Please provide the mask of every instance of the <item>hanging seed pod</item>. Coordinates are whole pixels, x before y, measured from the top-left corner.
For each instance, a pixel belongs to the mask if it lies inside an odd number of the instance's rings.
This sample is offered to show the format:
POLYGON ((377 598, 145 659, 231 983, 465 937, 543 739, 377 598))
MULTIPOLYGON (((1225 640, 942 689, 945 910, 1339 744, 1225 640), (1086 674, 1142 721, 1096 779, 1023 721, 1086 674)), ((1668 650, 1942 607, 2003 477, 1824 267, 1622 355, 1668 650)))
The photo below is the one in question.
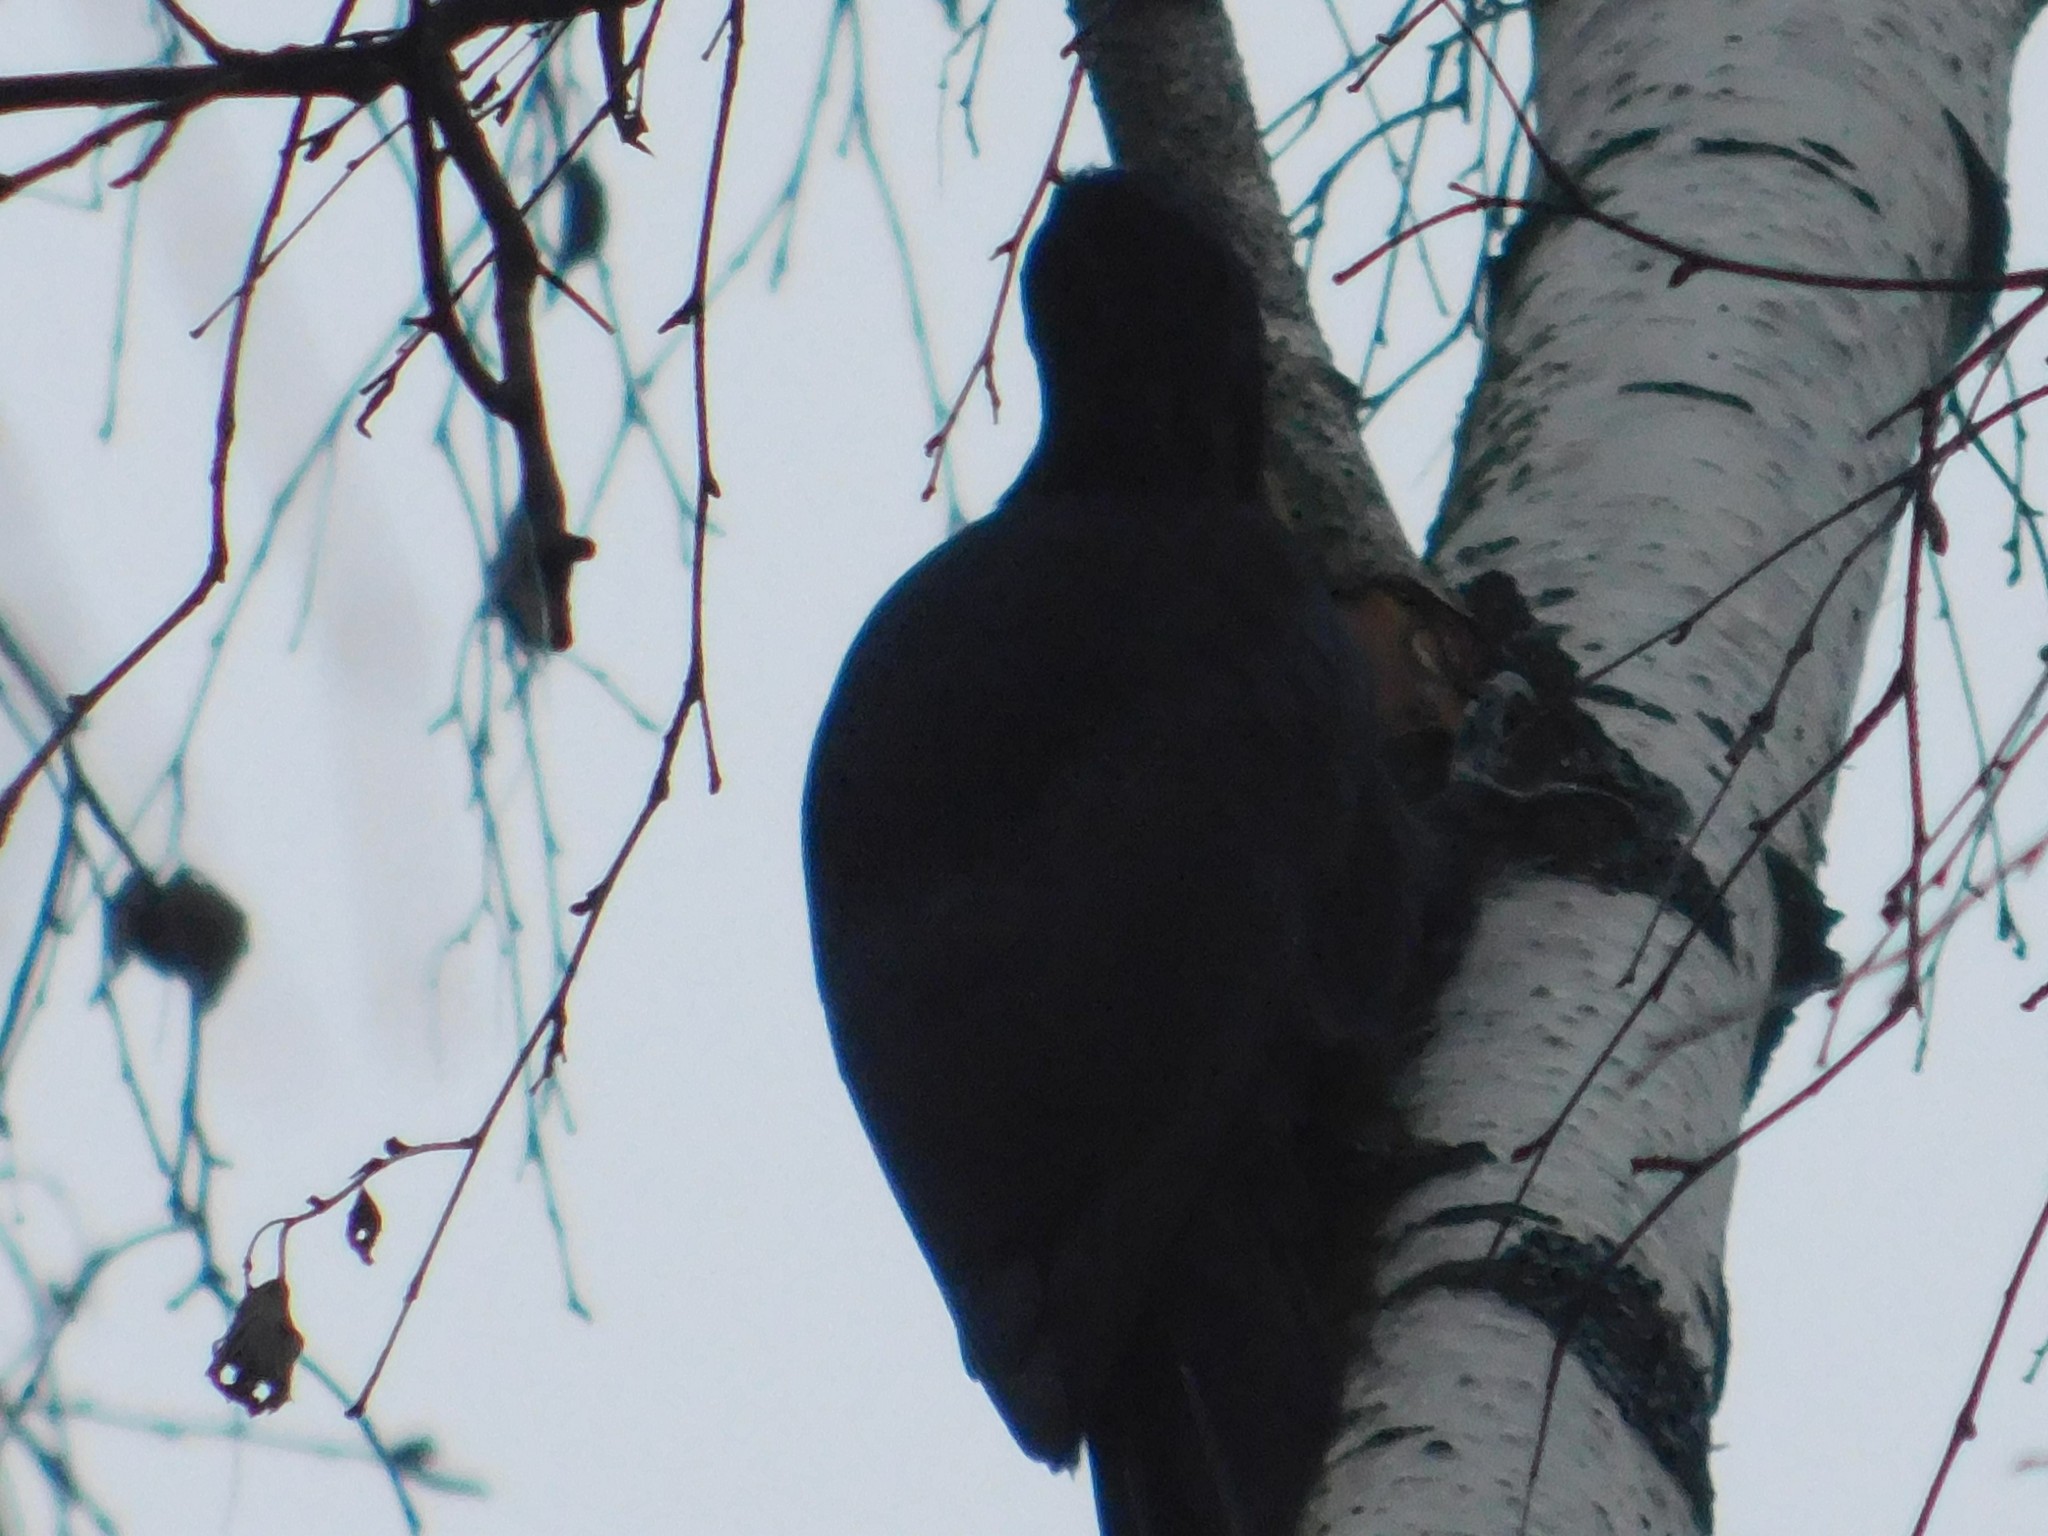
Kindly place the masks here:
POLYGON ((139 869, 125 881, 107 909, 107 948, 116 965, 134 956, 159 973, 185 980, 199 1009, 209 1006, 219 995, 248 947, 248 922, 242 911, 224 892, 189 869, 180 869, 162 884, 139 869))

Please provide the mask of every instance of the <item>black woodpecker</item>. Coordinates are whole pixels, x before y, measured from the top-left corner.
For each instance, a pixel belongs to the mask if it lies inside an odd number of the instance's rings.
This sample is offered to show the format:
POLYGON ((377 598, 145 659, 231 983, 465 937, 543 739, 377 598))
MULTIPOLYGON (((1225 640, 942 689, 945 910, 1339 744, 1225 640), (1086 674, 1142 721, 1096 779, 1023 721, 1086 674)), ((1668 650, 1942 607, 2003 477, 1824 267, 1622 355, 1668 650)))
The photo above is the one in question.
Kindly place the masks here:
POLYGON ((1346 1266, 1376 1192, 1375 1151, 1389 1139, 1386 1090, 1461 897, 1427 825, 1389 782, 1367 669, 1302 548, 1262 503, 1264 328, 1247 271, 1167 185, 1112 169, 1068 177, 1024 263, 1025 320, 1041 378, 1044 424, 1035 451, 999 507, 937 548, 882 598, 846 657, 817 734, 803 804, 803 841, 817 974, 838 1062, 872 1143, 958 1324, 965 1360, 1027 1453, 1058 1468, 1087 1449, 1105 1536, 1291 1536, 1335 1428, 1350 1292, 1346 1266))

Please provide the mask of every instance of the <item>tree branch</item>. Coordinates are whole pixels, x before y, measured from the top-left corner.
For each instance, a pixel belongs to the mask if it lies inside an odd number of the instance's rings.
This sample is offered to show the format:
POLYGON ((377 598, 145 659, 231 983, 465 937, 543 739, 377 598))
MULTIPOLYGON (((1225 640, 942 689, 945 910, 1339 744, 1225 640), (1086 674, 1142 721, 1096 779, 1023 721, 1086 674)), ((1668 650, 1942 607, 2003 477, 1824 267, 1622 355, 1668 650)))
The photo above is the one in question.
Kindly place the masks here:
POLYGON ((1165 173, 1217 216, 1258 283, 1269 347, 1269 484, 1274 502, 1313 544, 1335 591, 1348 594, 1376 584, 1436 590, 1402 532, 1361 441, 1356 417, 1357 391, 1337 368, 1313 313, 1305 274, 1295 259, 1293 235, 1279 199, 1231 24, 1221 0, 1068 0, 1105 132, 1117 163, 1165 173))
MULTIPOLYGON (((335 45, 290 46, 267 52, 246 52, 222 46, 218 61, 197 65, 136 67, 0 78, 0 115, 26 111, 152 105, 168 106, 180 112, 207 101, 230 98, 340 96, 360 103, 371 101, 400 82, 417 60, 417 41, 410 29, 346 39, 335 45)), ((643 0, 445 0, 428 8, 433 37, 448 48, 490 29, 564 22, 585 14, 614 14, 637 5, 643 0)))

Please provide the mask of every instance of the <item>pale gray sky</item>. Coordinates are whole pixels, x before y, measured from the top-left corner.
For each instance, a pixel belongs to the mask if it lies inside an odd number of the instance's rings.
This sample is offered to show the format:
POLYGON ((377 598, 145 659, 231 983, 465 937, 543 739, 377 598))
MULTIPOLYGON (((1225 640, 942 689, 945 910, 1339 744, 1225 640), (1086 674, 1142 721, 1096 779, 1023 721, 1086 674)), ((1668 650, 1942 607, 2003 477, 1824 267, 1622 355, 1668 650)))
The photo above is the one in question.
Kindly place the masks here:
MULTIPOLYGON (((697 746, 607 917, 576 996, 566 1087, 577 1130, 550 1143, 588 1323, 567 1313, 532 1177, 516 1180, 516 1134, 487 1155, 375 1403, 388 1434, 434 1433, 448 1468, 488 1482, 489 1499, 427 1498, 432 1532, 684 1531, 733 1536, 1053 1536, 1093 1529, 1085 1484, 1026 1462, 960 1366, 950 1324, 839 1089, 810 980, 795 848, 795 803, 808 736, 841 651, 872 600, 943 531, 943 506, 918 502, 930 418, 895 261, 863 169, 832 154, 833 126, 807 185, 788 278, 772 292, 758 267, 725 287, 712 317, 715 456, 725 492, 709 565, 712 692, 727 788, 706 799, 697 746)), ((459 745, 441 730, 478 584, 469 522, 428 442, 447 372, 422 354, 367 442, 351 434, 288 520, 236 626, 192 757, 185 851, 252 911, 252 954, 204 1030, 223 1246, 341 1179, 392 1134, 423 1141, 468 1130, 512 1049, 513 1008, 491 943, 445 951, 475 897, 481 861, 459 745)), ((1750 1155, 1739 1184, 1734 1251, 1735 1370, 1717 1435, 1722 1530, 1741 1536, 1907 1529, 2048 1174, 2048 1050, 2017 1002, 2040 978, 1984 941, 1980 924, 1953 953, 1925 1072, 1903 1034, 1750 1155)), ((144 187, 116 435, 99 440, 125 204, 85 212, 86 176, 0 208, 0 605, 64 687, 79 687, 157 619, 200 568, 220 334, 184 335, 234 285, 287 112, 273 103, 198 118, 144 187)), ((1001 7, 978 100, 979 157, 933 86, 949 39, 934 0, 864 0, 870 108, 906 219, 945 389, 969 366, 995 291, 993 264, 1045 154, 1066 73, 1061 7, 1022 0, 1001 7)), ((264 286, 248 362, 233 503, 238 561, 254 548, 274 494, 413 290, 402 184, 383 162, 367 171, 264 286)), ((9 1085, 15 1239, 51 1264, 152 1218, 158 1196, 117 1079, 91 921, 69 944, 9 1085)), ((272 1450, 80 1426, 80 1472, 131 1532, 367 1532, 403 1529, 375 1472, 272 1450)), ((636 355, 686 292, 718 68, 696 61, 719 8, 671 6, 656 67, 651 158, 603 145, 619 309, 636 355)), ((602 553, 577 578, 579 653, 662 716, 680 679, 686 586, 679 521, 643 446, 633 447, 596 524, 602 553)), ((189 1249, 173 1242, 124 1260, 59 1354, 65 1386, 109 1411, 221 1422, 201 1371, 221 1318, 204 1298, 164 1312, 190 1274, 189 1249)), ((558 662, 538 682, 540 741, 570 896, 594 877, 641 798, 655 749, 585 676, 558 662)), ((368 1368, 453 1165, 420 1162, 382 1179, 384 1258, 365 1272, 330 1224, 293 1240, 294 1305, 316 1352, 352 1386, 368 1368)), ((789 159, 825 33, 826 0, 755 7, 720 229, 724 252, 769 204, 789 159)), ((2048 1476, 2014 1469, 2048 1447, 2048 1399, 2017 1377, 2048 1328, 2048 1276, 2030 1290, 1938 1530, 2037 1531, 2048 1518, 2048 1476)), ((178 730, 216 618, 211 611, 105 707, 80 742, 93 775, 124 814, 140 803, 178 730)), ((1957 480, 1949 507, 1988 719, 2026 688, 2043 631, 2039 591, 2002 588, 2005 513, 1988 494, 1978 523, 1957 480)), ((1890 738, 1844 780, 1829 875, 1851 953, 1901 852, 1899 746, 1890 738)), ((0 72, 142 58, 144 0, 0 0, 0 72)), ((587 496, 617 409, 610 343, 564 305, 545 327, 549 399, 573 499, 587 496)), ((1411 527, 1429 515, 1471 363, 1468 347, 1373 427, 1370 444, 1411 527)), ((965 505, 984 509, 1031 443, 1035 388, 1013 323, 1002 344, 1003 420, 975 405, 954 445, 965 505)), ((1321 0, 1237 7, 1261 105, 1272 110, 1336 56, 1321 0)), ((0 928, 11 954, 31 910, 54 822, 48 796, 34 797, 0 864, 0 928)), ((184 994, 131 973, 117 991, 145 1076, 176 1063, 184 994)), ((216 0, 202 12, 226 38, 251 45, 313 35, 321 6, 216 0)), ((337 1405, 306 1381, 263 1434, 350 1445, 337 1405)), ((1314 285, 1340 353, 1355 357, 1372 318, 1367 293, 1314 285)), ((2048 144, 2048 56, 2023 61, 2016 145, 2048 144)), ((2048 253, 2040 176, 2018 176, 2015 266, 2048 253)), ((649 407, 687 464, 687 373, 670 369, 649 407)), ((1364 184, 1328 255, 1363 250, 1392 193, 1364 184)), ((1784 1049, 1764 1103, 1797 1087, 1818 1039, 1809 1022, 1784 1049)), ((0 1482, 34 1512, 41 1482, 9 1446, 0 1482)), ((7 122, 0 163, 19 165, 53 130, 7 122)), ((26 1325, 19 1298, 0 1286, 0 1360, 26 1325)), ((1085 109, 1068 159, 1101 158, 1085 109)), ((2013 807, 2021 839, 2048 822, 2034 802, 2013 807)), ((1447 203, 1456 156, 1417 195, 1447 203)), ((1361 36, 1383 8, 1344 5, 1361 36)), ((1411 343, 1431 319, 1396 315, 1411 343)))

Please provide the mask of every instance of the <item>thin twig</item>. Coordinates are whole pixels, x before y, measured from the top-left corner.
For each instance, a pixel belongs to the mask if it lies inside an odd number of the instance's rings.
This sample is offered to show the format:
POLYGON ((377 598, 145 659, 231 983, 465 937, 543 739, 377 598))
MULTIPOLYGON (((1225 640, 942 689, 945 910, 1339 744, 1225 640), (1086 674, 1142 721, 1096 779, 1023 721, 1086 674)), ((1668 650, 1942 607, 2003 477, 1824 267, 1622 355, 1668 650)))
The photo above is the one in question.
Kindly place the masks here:
POLYGON ((1011 235, 991 255, 1003 257, 1005 264, 994 308, 981 348, 938 430, 926 442, 924 450, 932 465, 920 499, 929 500, 936 492, 947 446, 978 378, 985 382, 993 416, 999 416, 1001 402, 995 375, 995 349, 1000 326, 1018 273, 1026 236, 1050 188, 1058 183, 1059 165, 1085 76, 1085 67, 1073 42, 1063 52, 1075 56, 1064 104, 1050 149, 1020 221, 1011 235))
MULTIPOLYGON (((463 1161, 362 1390, 347 1412, 359 1418, 367 1409, 463 1195, 499 1117, 539 1053, 543 1081, 566 1055, 569 998, 611 894, 662 804, 669 798, 673 769, 688 722, 696 714, 703 719, 709 789, 716 793, 721 783, 710 724, 704 660, 703 571, 711 499, 719 493, 710 451, 705 304, 698 302, 688 316, 695 327, 699 486, 693 546, 690 656, 678 702, 664 735, 657 765, 640 810, 600 879, 569 909, 583 920, 551 1000, 529 1033, 476 1128, 460 1140, 411 1148, 401 1143, 399 1156, 426 1150, 460 1151, 463 1161)), ((726 39, 726 60, 706 186, 695 282, 698 295, 706 291, 712 235, 744 44, 745 0, 731 0, 721 30, 726 39)), ((368 1164, 340 1192, 324 1198, 319 1211, 329 1210, 380 1170, 368 1164)), ((321 1213, 309 1210, 293 1220, 321 1213)))
POLYGON ((2048 1203, 2044 1203, 2009 1277, 1990 1336, 1981 1355, 1976 1372, 1914 1526, 1911 1536, 1925 1536, 1946 1481, 1964 1445, 1977 1434, 1976 1414, 1981 1405, 1988 1378, 2004 1338, 2020 1292, 2048 1232, 2048 1203))

